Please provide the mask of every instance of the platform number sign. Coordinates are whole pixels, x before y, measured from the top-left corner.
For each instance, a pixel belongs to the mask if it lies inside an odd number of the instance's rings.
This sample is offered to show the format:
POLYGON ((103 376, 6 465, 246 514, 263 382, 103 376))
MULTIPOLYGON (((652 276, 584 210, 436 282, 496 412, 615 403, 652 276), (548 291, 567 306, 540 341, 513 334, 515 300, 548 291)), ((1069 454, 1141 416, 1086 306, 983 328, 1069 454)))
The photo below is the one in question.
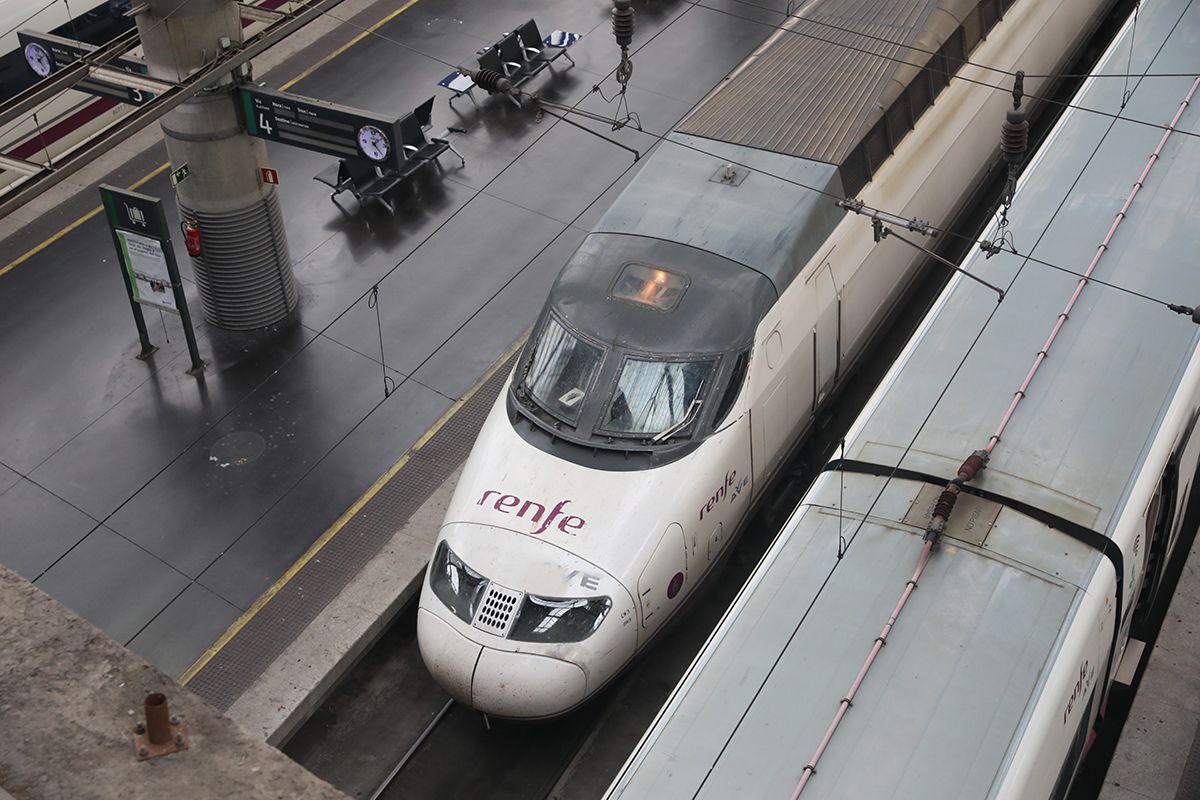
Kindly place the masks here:
MULTIPOLYGON (((59 36, 21 29, 17 34, 26 65, 37 77, 42 78, 79 60, 97 49, 96 45, 59 36)), ((70 87, 75 90, 137 106, 147 103, 154 97, 152 93, 135 88, 107 82, 94 76, 87 76, 70 87)), ((148 68, 143 60, 130 57, 121 57, 110 61, 109 65, 133 74, 148 75, 148 68)))
POLYGON ((238 88, 240 116, 247 133, 256 137, 338 157, 368 160, 384 168, 398 168, 403 157, 396 120, 366 111, 285 92, 250 86, 243 86, 238 88))

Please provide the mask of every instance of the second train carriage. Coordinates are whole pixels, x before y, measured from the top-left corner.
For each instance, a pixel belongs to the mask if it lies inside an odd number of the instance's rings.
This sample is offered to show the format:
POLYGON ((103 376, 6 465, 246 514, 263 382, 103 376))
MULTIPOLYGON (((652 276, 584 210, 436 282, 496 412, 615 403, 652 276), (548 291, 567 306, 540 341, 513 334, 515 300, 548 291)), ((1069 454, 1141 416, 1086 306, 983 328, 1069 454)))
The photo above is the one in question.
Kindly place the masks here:
MULTIPOLYGON (((1184 525, 1195 526, 1191 491, 1200 451, 1195 425, 1200 396, 1197 326, 1152 301, 1093 283, 1085 287, 1001 434, 986 468, 967 484, 940 540, 866 676, 860 671, 920 559, 931 509, 966 457, 990 442, 1078 279, 1006 252, 989 260, 978 250, 963 267, 1009 290, 1004 298, 959 275, 952 281, 847 436, 844 454, 819 476, 629 760, 608 796, 626 798, 798 797, 852 799, 1064 798, 1138 615, 1150 601, 1184 525)), ((1200 77, 1133 78, 1127 103, 1122 80, 1103 73, 1200 73, 1194 42, 1200 34, 1200 8, 1184 0, 1143 2, 1134 38, 1128 23, 1074 103, 1084 108, 1167 126, 1178 113, 1180 132, 1160 143, 1164 130, 1076 110, 1066 112, 1024 176, 1010 215, 1017 251, 1082 272, 1098 254, 1095 277, 1156 299, 1195 298, 1199 288, 1192 256, 1200 247, 1193 196, 1200 179, 1200 109, 1195 108, 1200 77), (1149 161, 1154 163, 1132 203, 1124 203, 1149 161), (1113 220, 1124 218, 1103 249, 1113 220)))

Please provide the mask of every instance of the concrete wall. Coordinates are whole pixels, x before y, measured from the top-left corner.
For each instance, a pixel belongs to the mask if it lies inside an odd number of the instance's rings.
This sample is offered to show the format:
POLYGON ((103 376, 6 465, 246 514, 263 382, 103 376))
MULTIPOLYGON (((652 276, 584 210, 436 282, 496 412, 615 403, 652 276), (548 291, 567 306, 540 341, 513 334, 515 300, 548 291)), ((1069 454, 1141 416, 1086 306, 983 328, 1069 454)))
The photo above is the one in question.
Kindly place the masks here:
POLYGON ((222 798, 226 797, 344 799, 342 794, 221 714, 141 658, 132 653, 8 569, 0 565, 0 799, 7 793, 18 800, 61 798, 222 798), (161 692, 167 695, 172 714, 181 715, 189 741, 189 749, 147 761, 137 761, 133 737, 146 693, 161 692))

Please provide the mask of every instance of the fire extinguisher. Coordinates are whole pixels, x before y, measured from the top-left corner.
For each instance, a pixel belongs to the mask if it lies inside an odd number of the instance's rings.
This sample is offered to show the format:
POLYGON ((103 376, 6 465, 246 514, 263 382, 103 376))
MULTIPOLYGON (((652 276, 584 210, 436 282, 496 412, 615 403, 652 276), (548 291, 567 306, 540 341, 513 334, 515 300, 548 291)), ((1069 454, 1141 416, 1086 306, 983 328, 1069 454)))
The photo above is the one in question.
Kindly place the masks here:
POLYGON ((198 224, 195 220, 185 219, 180 222, 180 226, 184 239, 186 249, 189 256, 198 258, 201 254, 201 243, 200 232, 198 224))

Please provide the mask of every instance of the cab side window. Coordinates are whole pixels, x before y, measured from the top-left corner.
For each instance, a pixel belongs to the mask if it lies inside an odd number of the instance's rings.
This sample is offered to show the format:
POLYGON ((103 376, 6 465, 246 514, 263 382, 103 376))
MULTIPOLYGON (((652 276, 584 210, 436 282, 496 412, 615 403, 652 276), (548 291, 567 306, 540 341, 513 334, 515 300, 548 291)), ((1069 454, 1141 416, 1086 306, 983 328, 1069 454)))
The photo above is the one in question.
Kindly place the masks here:
POLYGON ((712 426, 714 430, 722 423, 739 395, 746 376, 749 359, 750 351, 745 349, 737 357, 727 385, 714 414, 712 426))

